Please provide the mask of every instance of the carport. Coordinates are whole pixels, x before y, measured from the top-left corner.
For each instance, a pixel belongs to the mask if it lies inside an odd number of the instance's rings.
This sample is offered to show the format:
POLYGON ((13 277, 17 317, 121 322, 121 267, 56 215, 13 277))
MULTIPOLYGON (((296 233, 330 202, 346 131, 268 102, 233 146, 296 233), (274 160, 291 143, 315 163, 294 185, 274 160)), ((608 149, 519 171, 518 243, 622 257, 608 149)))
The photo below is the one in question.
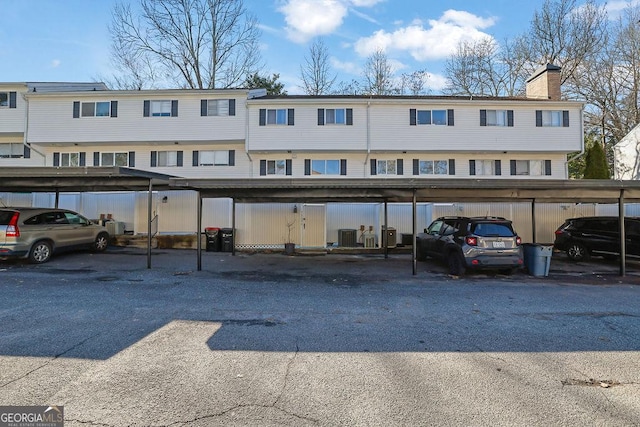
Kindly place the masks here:
MULTIPOLYGON (((235 230, 235 203, 279 203, 376 202, 385 204, 385 228, 387 224, 386 204, 390 202, 412 203, 413 227, 413 241, 415 242, 417 231, 416 207, 418 202, 509 202, 518 201, 531 203, 533 233, 533 242, 536 243, 535 228, 535 208, 537 203, 617 203, 620 221, 620 276, 626 276, 626 257, 624 227, 624 202, 640 202, 640 181, 515 179, 425 179, 403 178, 329 179, 324 178, 304 179, 208 179, 170 178, 169 185, 171 189, 193 190, 198 192, 197 235, 202 231, 202 198, 231 198, 233 202, 232 226, 235 230)), ((197 238, 197 269, 202 270, 202 241, 197 238)), ((414 243, 412 256, 413 274, 417 275, 416 247, 414 243)))
POLYGON ((151 268, 152 213, 152 190, 168 190, 170 175, 149 172, 141 170, 121 167, 0 167, 0 191, 7 192, 55 192, 55 207, 58 208, 59 196, 60 192, 94 192, 117 191, 143 191, 148 190, 148 219, 147 268, 151 268))

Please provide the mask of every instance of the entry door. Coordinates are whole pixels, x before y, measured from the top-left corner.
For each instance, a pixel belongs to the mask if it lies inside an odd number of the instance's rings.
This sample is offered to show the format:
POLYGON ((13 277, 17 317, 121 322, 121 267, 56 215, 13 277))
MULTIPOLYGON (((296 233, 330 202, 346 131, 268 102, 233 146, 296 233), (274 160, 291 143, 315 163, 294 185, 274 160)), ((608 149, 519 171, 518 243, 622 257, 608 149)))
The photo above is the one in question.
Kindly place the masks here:
POLYGON ((301 225, 301 246, 311 248, 326 248, 326 206, 323 204, 304 204, 300 213, 301 225))

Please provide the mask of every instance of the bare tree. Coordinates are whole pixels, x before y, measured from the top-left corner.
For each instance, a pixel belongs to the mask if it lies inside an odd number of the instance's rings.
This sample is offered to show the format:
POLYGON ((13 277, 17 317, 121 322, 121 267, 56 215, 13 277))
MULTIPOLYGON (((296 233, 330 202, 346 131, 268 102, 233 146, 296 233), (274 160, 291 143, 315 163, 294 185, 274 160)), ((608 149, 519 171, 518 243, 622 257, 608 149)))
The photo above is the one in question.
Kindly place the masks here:
POLYGON ((363 70, 364 82, 364 93, 372 95, 390 95, 398 92, 400 90, 393 85, 393 69, 387 56, 383 50, 379 49, 368 57, 363 70))
POLYGON ((328 49, 322 39, 316 39, 309 48, 309 56, 305 58, 305 62, 301 67, 301 77, 304 88, 304 92, 308 95, 322 95, 330 93, 338 75, 332 73, 330 67, 328 49))
POLYGON ((425 94, 425 86, 428 79, 430 75, 426 70, 420 70, 409 73, 403 73, 401 77, 401 94, 407 93, 414 96, 419 95, 425 94))
POLYGON ((112 10, 112 21, 109 29, 112 39, 112 58, 123 75, 119 79, 124 85, 143 86, 155 86, 167 84, 190 88, 228 88, 243 83, 246 76, 259 70, 260 59, 258 45, 260 34, 256 19, 245 10, 242 0, 140 0, 139 14, 129 4, 117 3, 112 10))

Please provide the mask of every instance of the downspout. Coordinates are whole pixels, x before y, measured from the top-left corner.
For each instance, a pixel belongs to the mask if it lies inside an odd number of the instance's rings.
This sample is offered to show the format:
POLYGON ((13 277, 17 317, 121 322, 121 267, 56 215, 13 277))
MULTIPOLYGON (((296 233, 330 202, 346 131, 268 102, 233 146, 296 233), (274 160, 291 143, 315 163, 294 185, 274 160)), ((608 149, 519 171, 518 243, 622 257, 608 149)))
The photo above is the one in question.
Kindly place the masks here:
POLYGON ((366 170, 370 155, 371 150, 370 145, 370 115, 371 97, 367 103, 367 108, 366 121, 367 125, 366 130, 366 154, 364 164, 363 172, 365 179, 366 177, 366 170))
POLYGON ((23 93, 22 97, 25 102, 26 106, 25 111, 25 129, 23 135, 23 146, 29 148, 31 152, 34 152, 40 155, 43 159, 43 166, 46 166, 46 155, 35 149, 31 147, 28 143, 29 117, 29 103, 27 97, 23 93))
POLYGON ((581 145, 581 149, 579 153, 565 161, 565 179, 569 179, 568 163, 584 155, 585 151, 584 132, 584 104, 580 111, 580 125, 581 145))
MULTIPOLYGON (((250 163, 251 163, 250 168, 250 177, 253 177, 253 160, 249 152, 250 143, 249 140, 249 106, 247 100, 245 100, 245 154, 248 158, 250 163)), ((248 98, 248 92, 247 95, 248 98)))

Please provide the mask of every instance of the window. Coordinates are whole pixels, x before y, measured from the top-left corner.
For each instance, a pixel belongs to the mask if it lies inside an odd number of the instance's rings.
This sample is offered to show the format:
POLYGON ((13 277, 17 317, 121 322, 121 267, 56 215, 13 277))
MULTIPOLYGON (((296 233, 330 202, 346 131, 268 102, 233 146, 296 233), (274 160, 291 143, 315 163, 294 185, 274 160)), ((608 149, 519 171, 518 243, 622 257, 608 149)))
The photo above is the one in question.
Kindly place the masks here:
POLYGON ((530 176, 536 176, 551 175, 551 160, 511 160, 510 164, 511 166, 511 175, 530 176))
POLYGON ((325 113, 326 117, 325 120, 325 124, 344 124, 346 123, 345 119, 346 115, 345 113, 345 109, 325 109, 325 113))
POLYGON ((9 107, 9 93, 7 92, 0 92, 0 107, 9 107))
POLYGON ((376 171, 378 175, 395 175, 397 172, 397 160, 377 160, 377 166, 376 171))
POLYGON ((162 167, 171 167, 178 166, 178 151, 157 151, 157 166, 162 167))
POLYGON ((480 110, 480 126, 498 126, 503 127, 507 126, 512 127, 513 125, 513 110, 480 110))
POLYGON ((449 174, 448 167, 449 160, 419 160, 419 166, 418 170, 420 175, 445 175, 449 174))
POLYGON ((437 125, 454 126, 454 110, 450 109, 448 110, 424 110, 410 109, 410 126, 419 125, 437 125))
POLYGON ((201 100, 201 116, 235 116, 235 99, 211 99, 207 100, 201 100))
POLYGON ((230 156, 228 150, 218 150, 214 151, 200 151, 200 166, 227 166, 230 164, 229 161, 230 156))
POLYGON ((501 175, 501 160, 469 160, 470 168, 470 175, 490 176, 494 176, 501 175))
POLYGON ((110 102, 82 102, 81 107, 81 113, 82 117, 110 117, 110 102))
POLYGON ((80 153, 60 153, 60 162, 59 166, 66 167, 76 167, 81 166, 80 161, 80 153))
POLYGON ((104 153, 100 153, 100 166, 116 166, 125 167, 129 166, 129 156, 128 158, 129 153, 123 152, 108 153, 102 152, 104 153))
POLYGON ((569 111, 537 110, 536 113, 536 127, 569 127, 569 111))
POLYGON ((304 176, 310 176, 343 175, 343 176, 347 175, 347 159, 333 160, 318 160, 304 159, 304 176))
POLYGON ((24 145, 21 143, 0 143, 0 158, 20 158, 24 157, 24 145))
POLYGON ((266 160, 266 175, 286 175, 286 160, 266 160))
POLYGON ((171 101, 151 101, 150 108, 151 116, 156 117, 162 116, 163 117, 167 116, 171 116, 171 101))
POLYGON ((283 125, 294 126, 294 109, 259 109, 259 126, 272 125, 283 125))

